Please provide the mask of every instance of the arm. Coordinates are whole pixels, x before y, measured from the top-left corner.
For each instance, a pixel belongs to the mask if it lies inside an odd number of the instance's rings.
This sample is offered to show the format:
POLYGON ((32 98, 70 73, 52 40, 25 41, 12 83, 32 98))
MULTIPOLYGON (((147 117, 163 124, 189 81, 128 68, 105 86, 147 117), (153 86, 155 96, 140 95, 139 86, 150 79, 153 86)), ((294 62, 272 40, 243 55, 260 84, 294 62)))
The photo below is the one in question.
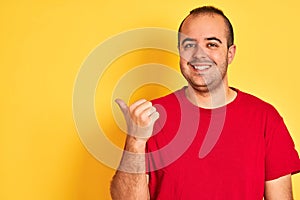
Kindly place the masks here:
POLYGON ((264 199, 267 200, 293 200, 292 189, 292 187, 291 174, 287 175, 286 175, 274 180, 268 181, 265 182, 265 195, 264 199))
MULTIPOLYGON (((129 199, 144 200, 148 199, 148 189, 147 180, 145 172, 145 160, 143 155, 126 154, 125 152, 122 158, 119 169, 114 176, 111 185, 111 195, 113 200, 125 200, 129 199)), ((126 140, 125 150, 129 152, 138 153, 145 153, 145 142, 137 140, 129 135, 126 140)))
POLYGON ((151 103, 145 100, 140 100, 133 104, 129 108, 122 100, 117 100, 126 120, 128 132, 123 155, 119 168, 115 174, 111 183, 111 196, 113 200, 128 200, 126 199, 135 200, 143 200, 150 199, 148 187, 146 174, 145 163, 145 151, 146 143, 148 139, 152 134, 153 126, 154 122, 158 119, 158 113, 151 103))

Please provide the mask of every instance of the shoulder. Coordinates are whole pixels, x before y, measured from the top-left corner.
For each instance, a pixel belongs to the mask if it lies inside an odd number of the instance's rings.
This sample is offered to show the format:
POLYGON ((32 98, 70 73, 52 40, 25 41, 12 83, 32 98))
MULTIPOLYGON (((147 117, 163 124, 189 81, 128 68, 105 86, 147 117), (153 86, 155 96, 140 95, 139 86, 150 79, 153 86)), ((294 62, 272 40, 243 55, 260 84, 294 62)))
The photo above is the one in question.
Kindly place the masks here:
POLYGON ((271 103, 267 102, 260 98, 252 94, 247 93, 236 89, 238 93, 238 106, 243 110, 247 110, 250 112, 259 113, 269 117, 272 116, 276 118, 281 118, 281 117, 277 110, 271 103))
POLYGON ((273 105, 258 97, 252 94, 245 92, 242 91, 237 89, 240 101, 238 102, 240 103, 248 106, 252 108, 270 109, 275 109, 273 105))

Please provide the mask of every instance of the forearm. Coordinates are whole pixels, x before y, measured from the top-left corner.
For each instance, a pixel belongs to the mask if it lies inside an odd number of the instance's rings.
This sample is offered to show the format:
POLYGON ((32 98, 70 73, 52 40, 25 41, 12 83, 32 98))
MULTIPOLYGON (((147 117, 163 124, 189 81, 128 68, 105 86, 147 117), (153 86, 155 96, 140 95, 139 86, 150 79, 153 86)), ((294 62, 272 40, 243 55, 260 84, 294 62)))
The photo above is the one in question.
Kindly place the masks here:
POLYGON ((148 192, 147 179, 146 174, 133 174, 125 172, 119 171, 118 170, 113 178, 113 180, 111 186, 111 196, 113 200, 147 200, 149 195, 148 196, 148 192))
POLYGON ((291 175, 289 174, 290 175, 286 175, 274 180, 268 181, 266 181, 265 186, 265 194, 264 199, 267 200, 293 200, 292 187, 291 175))
POLYGON ((114 176, 111 185, 111 195, 113 200, 136 200, 134 199, 140 200, 144 200, 148 199, 149 194, 145 167, 145 154, 144 156, 145 148, 145 141, 138 141, 129 135, 126 141, 125 150, 118 170, 114 176))

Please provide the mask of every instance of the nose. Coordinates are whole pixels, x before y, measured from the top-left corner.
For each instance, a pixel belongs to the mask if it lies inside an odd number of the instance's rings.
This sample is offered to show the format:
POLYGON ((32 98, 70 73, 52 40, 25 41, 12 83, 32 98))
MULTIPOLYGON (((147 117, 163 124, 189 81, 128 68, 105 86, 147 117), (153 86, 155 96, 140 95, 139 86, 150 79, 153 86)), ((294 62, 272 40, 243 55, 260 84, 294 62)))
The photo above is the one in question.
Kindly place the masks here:
POLYGON ((192 57, 198 59, 205 58, 207 57, 207 53, 205 51, 201 46, 200 44, 197 44, 195 49, 194 50, 194 51, 192 55, 192 57))

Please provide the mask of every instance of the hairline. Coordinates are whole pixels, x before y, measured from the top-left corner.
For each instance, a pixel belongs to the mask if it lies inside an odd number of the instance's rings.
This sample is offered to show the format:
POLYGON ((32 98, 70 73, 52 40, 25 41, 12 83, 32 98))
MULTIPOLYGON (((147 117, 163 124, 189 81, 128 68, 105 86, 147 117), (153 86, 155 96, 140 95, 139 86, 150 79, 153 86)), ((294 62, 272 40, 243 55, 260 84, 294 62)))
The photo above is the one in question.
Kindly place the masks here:
POLYGON ((216 9, 220 11, 220 13, 212 11, 204 11, 197 13, 193 13, 193 10, 191 11, 189 15, 184 18, 179 27, 178 32, 178 48, 180 45, 180 34, 185 21, 190 17, 196 17, 202 15, 202 16, 209 15, 211 16, 218 15, 222 17, 226 26, 225 29, 227 36, 226 35, 227 40, 227 44, 228 48, 232 45, 234 44, 234 36, 233 29, 232 25, 230 21, 221 10, 218 9, 216 9), (232 34, 231 32, 232 30, 232 34), (230 40, 231 38, 231 42, 230 40))

